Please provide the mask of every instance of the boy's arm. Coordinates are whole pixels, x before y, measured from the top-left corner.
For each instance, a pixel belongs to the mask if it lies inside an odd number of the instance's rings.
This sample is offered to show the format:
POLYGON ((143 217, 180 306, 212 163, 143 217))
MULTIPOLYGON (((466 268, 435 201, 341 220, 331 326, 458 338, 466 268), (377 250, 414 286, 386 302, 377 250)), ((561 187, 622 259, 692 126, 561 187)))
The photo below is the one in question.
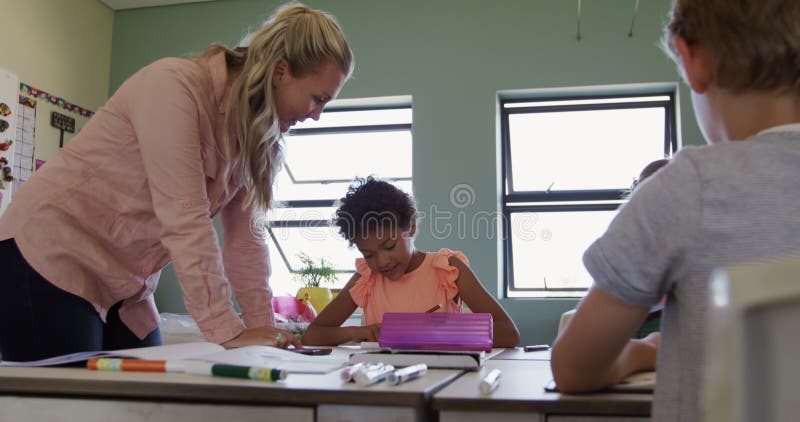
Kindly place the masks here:
POLYGON ((357 306, 350 296, 349 290, 361 276, 356 273, 332 302, 328 304, 309 326, 301 339, 302 344, 319 346, 340 344, 350 341, 377 341, 380 325, 375 325, 360 327, 341 327, 342 323, 356 310, 357 306))
POLYGON ((643 340, 635 340, 631 339, 646 317, 650 307, 633 306, 624 303, 594 285, 579 305, 576 312, 563 332, 555 342, 552 352, 551 367, 558 388, 561 392, 572 393, 594 391, 617 383, 631 373, 655 369, 658 338, 654 336, 643 340))
POLYGON ((465 302, 473 312, 482 313, 491 313, 493 317, 493 332, 494 336, 493 341, 495 347, 516 347, 519 343, 519 333, 513 321, 500 305, 486 290, 481 284, 471 269, 459 259, 453 256, 449 258, 450 264, 459 270, 459 276, 456 281, 461 299, 465 302))

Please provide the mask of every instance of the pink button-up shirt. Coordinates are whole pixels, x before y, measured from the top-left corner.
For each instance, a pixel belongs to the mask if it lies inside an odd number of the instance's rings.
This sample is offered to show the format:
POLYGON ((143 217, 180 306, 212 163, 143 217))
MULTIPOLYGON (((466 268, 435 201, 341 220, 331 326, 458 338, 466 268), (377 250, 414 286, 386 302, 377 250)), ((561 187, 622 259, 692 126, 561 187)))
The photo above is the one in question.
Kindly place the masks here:
POLYGON ((158 316, 152 296, 162 268, 172 260, 187 308, 209 341, 220 343, 233 338, 246 327, 273 325, 268 254, 263 232, 251 229, 251 209, 242 209, 243 191, 241 178, 229 171, 227 180, 223 180, 225 164, 219 152, 223 139, 227 70, 223 53, 200 60, 165 58, 142 69, 127 80, 66 147, 20 187, 0 221, 0 240, 14 238, 27 262, 51 283, 92 303, 104 320, 108 308, 121 300, 120 319, 141 339, 158 326, 158 316), (224 238, 222 251, 211 221, 220 212, 224 238), (233 288, 244 318, 243 322, 233 308, 228 280, 233 288))

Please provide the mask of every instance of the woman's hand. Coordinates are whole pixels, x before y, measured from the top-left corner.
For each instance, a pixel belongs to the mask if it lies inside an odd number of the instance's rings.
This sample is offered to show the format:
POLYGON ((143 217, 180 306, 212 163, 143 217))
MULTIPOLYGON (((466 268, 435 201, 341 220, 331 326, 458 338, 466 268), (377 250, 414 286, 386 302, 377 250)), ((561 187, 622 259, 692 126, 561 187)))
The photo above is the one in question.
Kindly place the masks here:
POLYGON ((262 345, 283 348, 287 348, 290 344, 297 348, 302 348, 300 341, 287 331, 278 329, 270 326, 246 329, 236 337, 222 344, 224 348, 234 348, 255 345, 262 345))
POLYGON ((351 341, 356 342, 360 342, 365 341, 370 342, 374 342, 378 341, 380 333, 381 325, 380 323, 370 325, 358 327, 352 327, 351 337, 351 341))

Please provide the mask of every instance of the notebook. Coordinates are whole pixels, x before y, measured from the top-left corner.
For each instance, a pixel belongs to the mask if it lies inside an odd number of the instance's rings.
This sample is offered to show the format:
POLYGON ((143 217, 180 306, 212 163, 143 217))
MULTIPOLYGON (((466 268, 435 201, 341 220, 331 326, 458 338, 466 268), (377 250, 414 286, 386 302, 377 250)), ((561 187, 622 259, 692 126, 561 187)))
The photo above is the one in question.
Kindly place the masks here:
MULTIPOLYGON (((656 372, 652 371, 633 373, 617 384, 610 386, 603 390, 605 392, 630 393, 636 393, 651 394, 654 392, 656 381, 656 372)), ((554 380, 551 380, 545 387, 545 391, 550 392, 559 392, 554 380)))
POLYGON ((425 363, 430 369, 458 369, 474 371, 479 369, 483 366, 489 355, 484 351, 473 352, 465 351, 424 351, 394 350, 381 350, 356 353, 350 354, 349 363, 353 364, 361 362, 370 363, 379 363, 390 364, 396 367, 402 367, 409 366, 421 363, 425 363))

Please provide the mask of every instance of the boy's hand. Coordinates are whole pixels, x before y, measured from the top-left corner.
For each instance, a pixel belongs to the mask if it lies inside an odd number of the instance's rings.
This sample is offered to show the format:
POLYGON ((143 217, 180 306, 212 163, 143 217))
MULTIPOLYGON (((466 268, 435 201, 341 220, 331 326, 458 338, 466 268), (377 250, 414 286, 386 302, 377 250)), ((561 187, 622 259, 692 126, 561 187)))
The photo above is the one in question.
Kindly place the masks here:
POLYGON ((657 351, 660 345, 660 332, 655 331, 651 333, 647 336, 641 339, 641 341, 650 345, 654 347, 657 351))
POLYGON ((363 341, 374 342, 378 341, 380 333, 381 324, 375 324, 366 326, 358 327, 353 327, 351 340, 355 342, 361 342, 363 341))

